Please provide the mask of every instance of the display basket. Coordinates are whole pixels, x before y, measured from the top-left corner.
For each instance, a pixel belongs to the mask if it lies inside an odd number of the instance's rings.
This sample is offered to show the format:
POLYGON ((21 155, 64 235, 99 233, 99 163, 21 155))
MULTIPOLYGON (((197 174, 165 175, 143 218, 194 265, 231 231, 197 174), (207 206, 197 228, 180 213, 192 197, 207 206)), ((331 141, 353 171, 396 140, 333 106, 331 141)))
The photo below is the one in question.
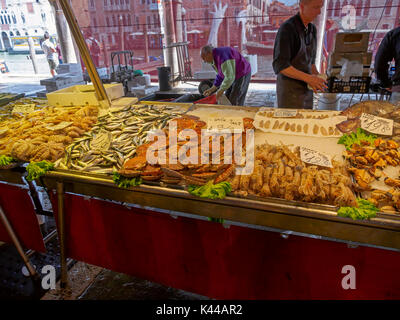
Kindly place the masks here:
POLYGON ((330 77, 328 80, 328 92, 331 93, 368 93, 370 87, 371 77, 367 76, 353 76, 349 78, 349 81, 344 81, 339 79, 335 77, 330 77))

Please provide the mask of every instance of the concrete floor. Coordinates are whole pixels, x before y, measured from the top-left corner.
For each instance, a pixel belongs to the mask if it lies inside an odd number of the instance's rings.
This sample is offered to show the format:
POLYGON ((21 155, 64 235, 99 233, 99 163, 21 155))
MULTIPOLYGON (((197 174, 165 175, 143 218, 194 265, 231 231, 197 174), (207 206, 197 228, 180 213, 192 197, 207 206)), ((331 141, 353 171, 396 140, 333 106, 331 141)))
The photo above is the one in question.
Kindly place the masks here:
POLYGON ((128 275, 115 272, 81 262, 77 262, 69 271, 69 287, 66 289, 60 289, 60 284, 58 281, 56 290, 49 290, 40 300, 208 300, 208 298, 203 296, 169 287, 156 283, 128 275))

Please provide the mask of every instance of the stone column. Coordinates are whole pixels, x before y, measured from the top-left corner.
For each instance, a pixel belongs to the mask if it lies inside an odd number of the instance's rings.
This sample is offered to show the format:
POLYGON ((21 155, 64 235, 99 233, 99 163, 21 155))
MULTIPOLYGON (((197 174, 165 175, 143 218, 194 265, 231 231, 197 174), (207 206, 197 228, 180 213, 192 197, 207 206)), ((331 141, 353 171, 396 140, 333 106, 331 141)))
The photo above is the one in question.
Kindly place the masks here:
POLYGON ((59 5, 57 0, 48 0, 53 9, 55 15, 55 19, 58 38, 60 45, 64 63, 77 63, 77 57, 74 46, 70 30, 61 7, 59 5))

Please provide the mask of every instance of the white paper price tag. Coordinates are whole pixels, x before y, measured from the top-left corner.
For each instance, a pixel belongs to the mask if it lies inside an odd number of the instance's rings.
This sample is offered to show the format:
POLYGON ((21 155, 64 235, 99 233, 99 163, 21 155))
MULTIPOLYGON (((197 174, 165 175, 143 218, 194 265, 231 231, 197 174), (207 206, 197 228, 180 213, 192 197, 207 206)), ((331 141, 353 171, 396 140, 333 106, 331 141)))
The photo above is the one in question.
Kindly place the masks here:
POLYGON ((211 117, 209 118, 208 119, 208 130, 221 130, 228 129, 235 130, 233 129, 242 130, 242 132, 244 128, 243 119, 244 118, 238 117, 211 117))
POLYGON ((372 114, 363 113, 361 116, 361 128, 371 133, 382 135, 386 135, 390 136, 393 135, 393 120, 391 119, 387 119, 370 115, 372 114))
POLYGON ((74 123, 70 122, 67 122, 63 121, 56 125, 51 126, 47 126, 46 128, 53 131, 61 130, 66 128, 72 125, 74 123))
POLYGON ((325 167, 333 168, 331 156, 305 147, 300 147, 300 152, 301 160, 306 163, 325 167))
POLYGON ((35 111, 35 104, 28 104, 26 105, 15 105, 13 108, 12 113, 31 113, 35 111))
POLYGON ((105 151, 106 151, 110 148, 111 142, 112 137, 111 132, 105 131, 107 130, 102 129, 94 138, 91 142, 90 145, 92 150, 105 151))
POLYGON ((292 118, 297 116, 298 112, 298 110, 276 110, 274 113, 273 117, 278 118, 292 118))

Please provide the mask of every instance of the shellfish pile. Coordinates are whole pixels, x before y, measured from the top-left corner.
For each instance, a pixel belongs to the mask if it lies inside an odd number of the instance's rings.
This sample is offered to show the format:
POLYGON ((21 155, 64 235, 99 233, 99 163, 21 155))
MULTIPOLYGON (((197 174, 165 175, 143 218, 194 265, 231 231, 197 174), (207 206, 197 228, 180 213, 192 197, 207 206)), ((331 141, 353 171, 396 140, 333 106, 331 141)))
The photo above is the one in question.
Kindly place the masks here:
POLYGON ((250 175, 236 175, 230 180, 234 193, 238 195, 245 196, 251 194, 263 197, 272 197, 284 199, 335 205, 338 206, 357 206, 356 201, 356 197, 352 190, 352 181, 344 166, 333 160, 333 168, 327 168, 305 164, 300 158, 300 152, 298 149, 291 151, 288 146, 283 145, 279 146, 264 144, 257 147, 255 157, 255 164, 253 173, 250 175))
POLYGON ((89 106, 84 107, 73 107, 63 108, 47 107, 29 114, 22 116, 22 118, 11 118, 0 122, 0 155, 12 156, 14 158, 21 161, 28 162, 33 161, 37 162, 45 160, 53 162, 60 158, 64 155, 65 147, 71 143, 74 138, 78 138, 91 128, 97 121, 97 116, 98 112, 97 107, 89 106))

